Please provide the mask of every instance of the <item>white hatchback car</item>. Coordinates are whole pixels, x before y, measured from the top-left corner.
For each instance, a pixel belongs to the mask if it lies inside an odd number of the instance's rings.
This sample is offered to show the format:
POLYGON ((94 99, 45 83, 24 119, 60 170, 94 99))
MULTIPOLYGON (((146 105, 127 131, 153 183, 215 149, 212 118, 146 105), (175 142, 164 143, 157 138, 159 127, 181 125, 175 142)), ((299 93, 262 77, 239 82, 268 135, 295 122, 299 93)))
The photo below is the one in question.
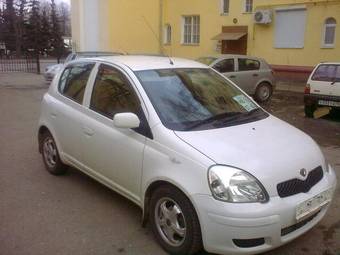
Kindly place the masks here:
POLYGON ((305 103, 305 113, 307 117, 313 117, 315 110, 320 106, 326 106, 331 108, 335 110, 340 110, 340 63, 321 63, 315 67, 308 80, 305 89, 304 101, 305 103))
POLYGON ((288 242, 309 230, 323 218, 330 204, 336 185, 336 177, 332 168, 326 161, 318 146, 309 136, 266 112, 229 80, 208 66, 192 61, 174 58, 137 56, 116 56, 104 58, 78 60, 70 63, 56 76, 42 102, 42 109, 39 125, 39 146, 45 166, 50 173, 57 175, 65 173, 67 166, 73 166, 136 203, 143 211, 143 222, 149 221, 157 240, 166 251, 172 254, 194 254, 203 248, 209 252, 223 254, 252 254, 272 249, 288 242))

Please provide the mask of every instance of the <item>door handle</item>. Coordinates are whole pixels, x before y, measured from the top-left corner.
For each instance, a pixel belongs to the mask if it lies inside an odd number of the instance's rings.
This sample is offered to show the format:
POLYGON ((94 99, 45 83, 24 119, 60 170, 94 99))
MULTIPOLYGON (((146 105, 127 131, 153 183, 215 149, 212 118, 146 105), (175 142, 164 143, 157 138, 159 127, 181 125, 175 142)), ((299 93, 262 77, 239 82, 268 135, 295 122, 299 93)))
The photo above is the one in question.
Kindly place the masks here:
POLYGON ((230 77, 229 75, 229 78, 233 78, 232 79, 237 77, 235 75, 231 75, 230 77))
POLYGON ((54 112, 51 112, 51 116, 52 118, 56 118, 57 116, 58 115, 54 112))
POLYGON ((93 136, 94 135, 94 131, 91 129, 87 127, 83 127, 83 131, 85 135, 89 136, 93 136))
POLYGON ((256 74, 253 74, 254 77, 258 77, 259 75, 255 73, 256 74))

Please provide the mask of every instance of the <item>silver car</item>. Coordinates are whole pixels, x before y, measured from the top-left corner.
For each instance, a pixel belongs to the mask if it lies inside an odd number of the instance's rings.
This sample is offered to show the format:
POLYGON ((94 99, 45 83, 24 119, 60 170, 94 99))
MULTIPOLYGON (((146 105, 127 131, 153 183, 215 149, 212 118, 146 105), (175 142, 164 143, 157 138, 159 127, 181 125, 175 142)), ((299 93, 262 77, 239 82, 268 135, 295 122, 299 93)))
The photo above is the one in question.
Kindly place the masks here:
POLYGON ((81 58, 88 58, 99 57, 110 56, 123 55, 123 53, 111 52, 90 52, 86 51, 88 52, 73 52, 69 54, 63 63, 52 65, 49 66, 45 68, 44 75, 45 81, 48 83, 52 81, 55 75, 63 68, 65 64, 73 60, 81 58))
POLYGON ((259 102, 265 102, 270 99, 275 88, 275 80, 273 71, 268 63, 264 59, 246 56, 244 55, 222 55, 217 57, 213 56, 207 57, 202 57, 196 60, 210 66, 224 75, 231 80, 247 93, 253 96, 259 102))

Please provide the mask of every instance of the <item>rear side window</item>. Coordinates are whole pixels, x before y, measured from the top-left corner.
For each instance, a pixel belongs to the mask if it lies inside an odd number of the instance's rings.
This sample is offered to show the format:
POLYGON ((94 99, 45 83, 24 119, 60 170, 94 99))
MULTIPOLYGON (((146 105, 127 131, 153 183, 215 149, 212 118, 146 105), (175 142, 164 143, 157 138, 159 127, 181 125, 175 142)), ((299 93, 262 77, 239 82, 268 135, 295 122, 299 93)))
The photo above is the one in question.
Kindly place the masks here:
POLYGON ((133 89, 124 75, 113 67, 105 65, 101 65, 98 71, 92 94, 90 108, 95 111, 110 118, 112 118, 116 113, 129 112, 134 113, 138 115, 139 105, 139 101, 133 89))
POLYGON ((312 78, 312 80, 317 81, 323 81, 327 82, 340 81, 340 65, 320 65, 316 70, 313 75, 312 78))
POLYGON ((260 68, 260 62, 256 60, 250 59, 249 59, 242 58, 238 59, 238 67, 239 71, 244 71, 259 70, 260 68))
POLYGON ((66 68, 63 73, 60 79, 59 84, 59 92, 65 96, 71 99, 80 104, 82 103, 87 82, 91 72, 94 66, 94 63, 80 63, 66 68))
POLYGON ((216 64, 215 64, 213 68, 218 71, 222 73, 230 72, 234 72, 234 59, 225 59, 221 61, 216 64))

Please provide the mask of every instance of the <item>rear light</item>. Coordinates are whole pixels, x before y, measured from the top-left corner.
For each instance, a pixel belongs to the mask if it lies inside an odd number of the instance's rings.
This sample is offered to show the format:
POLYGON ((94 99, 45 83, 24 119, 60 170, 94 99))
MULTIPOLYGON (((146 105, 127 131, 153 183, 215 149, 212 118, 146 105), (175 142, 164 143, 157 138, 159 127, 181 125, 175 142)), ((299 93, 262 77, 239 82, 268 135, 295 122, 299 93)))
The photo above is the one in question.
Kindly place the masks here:
POLYGON ((304 94, 310 94, 310 85, 308 84, 307 83, 304 90, 304 94))

